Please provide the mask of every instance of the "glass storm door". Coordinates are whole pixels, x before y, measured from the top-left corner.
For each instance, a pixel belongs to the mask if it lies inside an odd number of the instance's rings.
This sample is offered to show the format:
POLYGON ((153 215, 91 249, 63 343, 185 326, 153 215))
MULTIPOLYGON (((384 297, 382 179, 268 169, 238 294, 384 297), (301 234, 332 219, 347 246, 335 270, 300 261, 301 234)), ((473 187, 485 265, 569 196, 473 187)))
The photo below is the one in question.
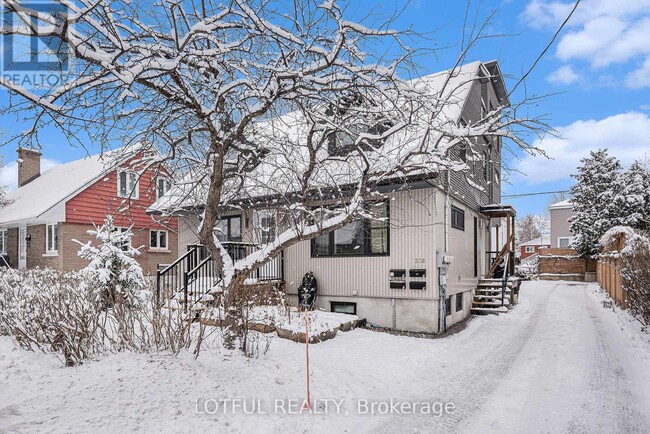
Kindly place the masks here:
POLYGON ((27 253, 26 238, 26 227, 19 228, 18 241, 19 252, 18 253, 18 269, 26 269, 26 257, 27 253))

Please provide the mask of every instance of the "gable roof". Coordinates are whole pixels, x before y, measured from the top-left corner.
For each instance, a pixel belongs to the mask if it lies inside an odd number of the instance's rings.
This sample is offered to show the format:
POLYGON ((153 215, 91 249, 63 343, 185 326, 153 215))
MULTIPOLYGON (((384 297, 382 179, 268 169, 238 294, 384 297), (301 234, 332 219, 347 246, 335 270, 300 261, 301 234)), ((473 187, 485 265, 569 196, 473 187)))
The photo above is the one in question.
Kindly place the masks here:
MULTIPOLYGON (((268 197, 299 191, 302 173, 308 170, 305 165, 309 160, 307 146, 300 141, 306 134, 306 121, 300 112, 290 112, 252 125, 250 136, 270 144, 263 162, 253 169, 253 173, 244 179, 243 190, 247 197, 238 196, 237 188, 228 189, 228 183, 224 186, 222 199, 224 203, 268 197), (294 171, 280 171, 280 167, 295 167, 294 171)), ((445 101, 443 108, 436 116, 437 123, 456 125, 462 114, 473 85, 481 73, 486 77, 499 69, 495 62, 490 62, 491 72, 480 60, 454 68, 411 80, 415 88, 437 100, 445 101)), ((449 140, 441 142, 440 149, 423 156, 412 152, 415 147, 420 146, 421 140, 426 131, 433 136, 441 133, 427 131, 430 113, 420 109, 415 115, 420 121, 396 133, 386 140, 381 149, 381 153, 376 153, 370 165, 376 173, 411 154, 410 161, 423 167, 443 167, 449 140)), ((200 208, 208 191, 208 173, 198 168, 172 187, 166 194, 148 208, 149 214, 165 213, 180 209, 200 208)), ((312 175, 314 189, 336 186, 354 185, 357 179, 354 164, 342 159, 331 159, 320 165, 312 175)), ((507 96, 501 95, 499 99, 507 102, 507 96)), ((493 81, 502 81, 502 77, 493 77, 493 81)))
POLYGON ((547 245, 551 245, 550 239, 550 235, 544 235, 541 237, 539 237, 529 241, 522 243, 520 243, 520 246, 532 246, 547 245))
POLYGON ((567 199, 556 203, 549 206, 549 209, 568 209, 573 207, 573 205, 570 199, 567 199))
POLYGON ((6 226, 22 222, 37 222, 46 214, 58 205, 73 197, 100 178, 101 176, 114 169, 128 156, 133 156, 133 147, 127 151, 123 148, 90 156, 51 168, 27 184, 7 194, 7 198, 11 203, 0 209, 0 225, 6 226))

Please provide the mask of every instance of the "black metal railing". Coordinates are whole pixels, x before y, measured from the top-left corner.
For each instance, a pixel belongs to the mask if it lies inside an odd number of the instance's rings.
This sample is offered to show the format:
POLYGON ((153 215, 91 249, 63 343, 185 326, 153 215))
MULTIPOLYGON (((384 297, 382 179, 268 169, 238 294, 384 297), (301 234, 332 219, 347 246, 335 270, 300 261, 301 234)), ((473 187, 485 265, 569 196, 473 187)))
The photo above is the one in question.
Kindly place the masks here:
MULTIPOLYGON (((187 245, 187 251, 171 264, 158 266, 156 296, 158 305, 165 299, 182 296, 183 301, 186 309, 201 300, 207 294, 214 291, 221 277, 214 261, 203 244, 187 245)), ((260 281, 284 281, 284 250, 281 253, 257 269, 251 277, 260 281)), ((242 260, 260 247, 250 243, 232 242, 221 243, 234 261, 242 260)))

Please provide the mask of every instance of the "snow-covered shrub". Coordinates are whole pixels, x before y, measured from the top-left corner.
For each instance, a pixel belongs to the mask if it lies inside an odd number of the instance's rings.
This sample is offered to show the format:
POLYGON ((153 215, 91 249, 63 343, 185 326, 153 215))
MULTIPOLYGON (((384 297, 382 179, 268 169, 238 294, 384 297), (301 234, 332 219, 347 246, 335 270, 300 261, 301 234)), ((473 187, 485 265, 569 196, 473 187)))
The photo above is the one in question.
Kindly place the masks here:
POLYGON ((101 328, 100 313, 97 303, 93 302, 84 278, 78 273, 61 273, 48 269, 42 270, 38 269, 25 272, 9 269, 0 273, 0 333, 13 336, 18 344, 25 349, 54 352, 62 355, 66 366, 80 365, 84 360, 98 356, 102 349, 102 343, 97 338, 101 328))
POLYGON ((106 353, 116 351, 133 351, 137 352, 168 351, 175 353, 190 346, 195 340, 196 333, 182 310, 160 310, 154 305, 151 291, 145 291, 137 308, 128 308, 123 304, 117 304, 108 310, 103 302, 95 297, 98 290, 97 283, 85 273, 64 273, 49 269, 22 271, 7 269, 0 271, 0 334, 12 336, 21 347, 35 351, 52 352, 60 356, 66 366, 74 366, 97 358, 106 353))
POLYGON ((638 233, 633 236, 626 236, 626 246, 621 252, 621 282, 622 286, 626 291, 626 295, 629 312, 647 327, 650 326, 650 239, 647 235, 639 235, 638 233))
POLYGON ((74 239, 81 247, 78 253, 79 256, 90 261, 88 265, 82 272, 88 277, 97 283, 94 297, 102 301, 105 306, 110 307, 117 303, 123 303, 129 306, 138 306, 141 302, 141 292, 145 283, 143 271, 135 257, 140 254, 138 249, 132 247, 131 241, 133 234, 130 227, 125 231, 116 230, 112 216, 107 216, 103 225, 95 227, 94 231, 89 229, 88 233, 96 237, 98 244, 95 248, 90 241, 84 244, 74 239))
POLYGON ((539 274, 539 254, 535 254, 530 256, 523 260, 520 265, 516 266, 516 275, 522 278, 522 279, 529 280, 539 274))

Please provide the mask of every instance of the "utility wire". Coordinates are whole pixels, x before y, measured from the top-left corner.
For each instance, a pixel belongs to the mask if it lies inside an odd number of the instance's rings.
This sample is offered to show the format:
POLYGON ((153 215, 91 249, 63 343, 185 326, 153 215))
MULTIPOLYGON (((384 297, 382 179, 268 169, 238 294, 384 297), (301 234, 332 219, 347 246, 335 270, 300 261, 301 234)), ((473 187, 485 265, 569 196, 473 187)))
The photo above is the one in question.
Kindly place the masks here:
POLYGON ((553 44, 559 35, 562 30, 569 20, 577 8, 581 1, 582 0, 577 0, 573 8, 569 14, 558 29, 550 41, 528 70, 515 85, 512 89, 508 94, 508 97, 510 97, 521 83, 523 82, 536 66, 541 59, 550 48, 553 44))
POLYGON ((544 192, 524 193, 507 195, 503 195, 500 197, 505 198, 515 198, 529 196, 543 195, 552 194, 568 193, 571 191, 567 190, 562 190, 564 191, 552 191, 544 192))

